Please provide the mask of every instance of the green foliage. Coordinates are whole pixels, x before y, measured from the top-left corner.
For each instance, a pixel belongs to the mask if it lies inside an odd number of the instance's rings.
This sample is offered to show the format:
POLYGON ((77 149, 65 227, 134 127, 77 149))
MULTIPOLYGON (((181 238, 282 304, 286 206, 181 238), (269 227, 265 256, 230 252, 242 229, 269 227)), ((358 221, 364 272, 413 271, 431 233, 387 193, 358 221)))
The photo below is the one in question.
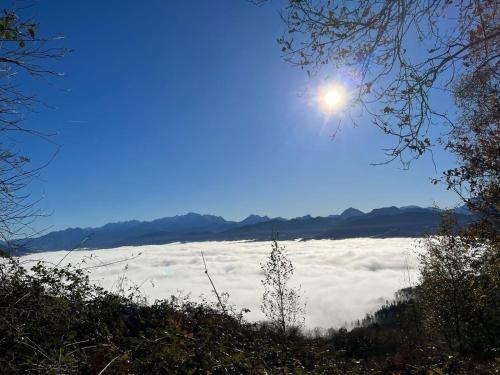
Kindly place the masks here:
POLYGON ((500 276, 498 252, 498 244, 481 239, 480 243, 471 232, 465 231, 457 235, 456 224, 452 216, 445 214, 440 232, 436 235, 430 236, 423 241, 424 252, 421 257, 421 284, 418 290, 418 301, 424 312, 425 322, 429 331, 439 333, 446 341, 450 350, 465 354, 472 353, 485 356, 496 356, 500 348, 500 276))
POLYGON ((40 263, 28 271, 15 258, 2 258, 0 266, 0 373, 13 374, 97 374, 105 369, 103 373, 122 374, 337 374, 424 373, 430 369, 447 371, 452 365, 456 374, 493 373, 496 365, 492 362, 473 362, 466 358, 449 357, 449 353, 429 345, 421 345, 410 337, 415 331, 413 317, 413 304, 409 301, 388 304, 352 331, 343 330, 331 332, 329 336, 307 337, 296 330, 289 330, 286 340, 273 325, 245 323, 239 314, 225 313, 206 304, 199 304, 173 297, 147 306, 135 295, 116 295, 92 284, 85 272, 74 267, 48 268, 40 263), (485 372, 474 372, 483 368, 485 372))
POLYGON ((266 262, 262 263, 261 267, 264 277, 261 282, 264 287, 264 291, 261 309, 264 314, 279 331, 284 336, 291 327, 303 324, 305 310, 305 306, 300 300, 300 288, 293 288, 290 284, 290 280, 294 272, 294 266, 287 256, 285 247, 278 244, 277 240, 272 240, 272 249, 266 262))
POLYGON ((0 40, 5 41, 16 41, 20 48, 24 48, 27 41, 33 40, 35 37, 37 25, 35 23, 21 20, 16 13, 10 11, 4 10, 3 14, 0 18, 0 40))
POLYGON ((388 302, 373 314, 369 314, 361 321, 356 322, 355 327, 349 331, 344 328, 330 333, 333 342, 335 347, 340 348, 348 355, 355 358, 370 358, 370 357, 411 351, 414 347, 422 346, 420 321, 421 319, 421 311, 413 299, 408 300, 388 302))

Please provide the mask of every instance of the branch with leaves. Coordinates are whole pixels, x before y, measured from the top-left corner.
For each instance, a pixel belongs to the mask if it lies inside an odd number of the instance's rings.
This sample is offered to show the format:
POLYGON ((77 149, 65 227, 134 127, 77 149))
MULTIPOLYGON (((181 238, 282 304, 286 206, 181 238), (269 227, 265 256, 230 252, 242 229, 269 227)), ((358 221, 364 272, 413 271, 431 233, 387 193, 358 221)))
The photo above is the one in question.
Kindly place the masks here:
POLYGON ((22 149, 21 145, 26 137, 39 137, 45 139, 49 139, 51 135, 37 129, 31 128, 26 123, 26 115, 41 103, 37 97, 16 83, 20 79, 51 76, 58 77, 59 73, 49 67, 49 62, 60 59, 67 54, 70 50, 58 46, 57 41, 61 36, 45 37, 39 31, 40 27, 33 19, 23 18, 23 8, 17 11, 4 9, 0 17, 0 239, 8 243, 19 237, 30 237, 37 233, 31 226, 34 219, 44 214, 37 208, 38 200, 32 198, 27 188, 32 180, 38 176, 40 171, 47 163, 37 166, 32 166, 32 161, 27 155, 30 150, 22 149))
MULTIPOLYGON (((419 157, 432 147, 434 142, 429 133, 431 127, 443 125, 453 128, 455 119, 443 108, 442 103, 434 101, 436 92, 452 95, 453 85, 457 78, 465 72, 473 72, 487 65, 498 68, 500 53, 498 47, 500 32, 498 2, 491 0, 480 1, 472 0, 451 1, 445 0, 416 1, 410 0, 360 0, 355 2, 323 0, 288 0, 280 13, 287 30, 279 40, 286 61, 305 70, 310 75, 315 75, 329 67, 347 72, 352 76, 353 94, 352 107, 370 116, 374 125, 396 140, 394 146, 385 150, 387 163, 398 158, 406 168, 411 161, 419 157), (470 64, 470 59, 476 59, 475 65, 470 64)), ((256 1, 261 4, 267 1, 256 1)))

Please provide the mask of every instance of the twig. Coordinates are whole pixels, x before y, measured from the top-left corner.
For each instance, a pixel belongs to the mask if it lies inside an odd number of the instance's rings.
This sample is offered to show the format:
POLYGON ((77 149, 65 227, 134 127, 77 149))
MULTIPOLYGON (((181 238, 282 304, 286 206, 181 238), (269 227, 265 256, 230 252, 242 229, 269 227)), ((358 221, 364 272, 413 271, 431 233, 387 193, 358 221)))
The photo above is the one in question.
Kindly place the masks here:
POLYGON ((207 276, 212 286, 213 290, 215 293, 221 308, 224 314, 226 314, 226 310, 223 303, 222 302, 218 292, 208 272, 204 256, 203 251, 201 251, 201 254, 205 269, 205 273, 207 276))
POLYGON ((111 360, 99 373, 98 375, 102 375, 105 371, 114 361, 120 357, 121 356, 117 356, 111 360))
POLYGON ((65 260, 67 256, 82 245, 86 242, 91 238, 93 234, 90 234, 84 238, 75 246, 68 251, 60 260, 56 265, 57 268, 64 260, 65 260))

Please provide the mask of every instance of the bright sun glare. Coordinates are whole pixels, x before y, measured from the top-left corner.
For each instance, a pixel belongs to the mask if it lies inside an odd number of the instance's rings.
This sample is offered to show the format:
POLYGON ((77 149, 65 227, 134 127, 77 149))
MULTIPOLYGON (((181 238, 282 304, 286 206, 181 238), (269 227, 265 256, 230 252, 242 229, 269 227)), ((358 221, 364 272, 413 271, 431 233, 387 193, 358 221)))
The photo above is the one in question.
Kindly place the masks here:
POLYGON ((333 85, 325 88, 320 91, 319 101, 322 109, 328 112, 332 112, 336 110, 340 109, 345 102, 347 98, 346 92, 342 86, 338 85, 333 85))

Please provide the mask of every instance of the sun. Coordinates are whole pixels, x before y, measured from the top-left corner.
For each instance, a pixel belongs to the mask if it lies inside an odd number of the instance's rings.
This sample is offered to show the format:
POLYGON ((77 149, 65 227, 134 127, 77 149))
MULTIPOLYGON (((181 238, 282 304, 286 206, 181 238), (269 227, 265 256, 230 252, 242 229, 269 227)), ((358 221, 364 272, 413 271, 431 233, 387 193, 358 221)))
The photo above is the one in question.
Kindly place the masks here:
POLYGON ((330 113, 340 109, 345 103, 347 99, 347 95, 345 90, 343 86, 336 84, 335 85, 331 85, 320 90, 319 101, 321 108, 325 111, 330 113))

